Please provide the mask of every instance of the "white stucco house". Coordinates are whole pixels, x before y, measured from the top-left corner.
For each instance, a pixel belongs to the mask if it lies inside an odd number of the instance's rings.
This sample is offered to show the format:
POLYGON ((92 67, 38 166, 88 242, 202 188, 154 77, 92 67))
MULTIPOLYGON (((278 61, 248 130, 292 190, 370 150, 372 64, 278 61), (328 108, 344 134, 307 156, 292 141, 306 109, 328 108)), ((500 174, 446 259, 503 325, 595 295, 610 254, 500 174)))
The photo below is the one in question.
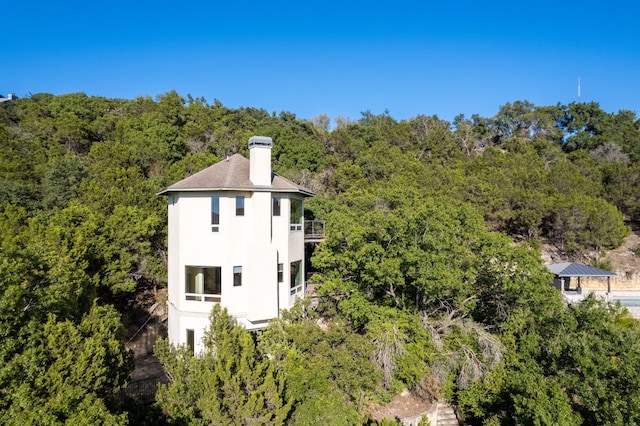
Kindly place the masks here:
POLYGON ((202 338, 209 323, 209 316, 214 304, 220 304, 243 325, 250 330, 262 328, 282 310, 292 307, 296 298, 304 294, 304 236, 303 207, 304 199, 315 194, 271 171, 271 156, 272 140, 268 137, 255 136, 249 139, 249 159, 236 154, 164 189, 157 194, 168 197, 168 338, 173 345, 189 344, 197 354, 202 348, 202 338))

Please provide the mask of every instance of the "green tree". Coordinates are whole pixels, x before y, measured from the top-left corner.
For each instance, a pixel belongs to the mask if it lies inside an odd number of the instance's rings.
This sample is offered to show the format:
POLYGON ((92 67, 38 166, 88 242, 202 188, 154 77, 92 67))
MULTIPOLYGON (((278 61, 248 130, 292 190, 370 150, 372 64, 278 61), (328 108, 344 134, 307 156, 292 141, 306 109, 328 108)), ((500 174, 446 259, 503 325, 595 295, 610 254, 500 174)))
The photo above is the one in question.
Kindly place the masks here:
POLYGON ((612 305, 589 295, 584 301, 539 319, 508 339, 514 344, 502 367, 493 371, 491 375, 459 393, 459 407, 466 418, 476 422, 496 417, 506 423, 531 424, 636 424, 639 413, 638 380, 637 365, 640 360, 637 344, 640 326, 621 305, 612 305))
POLYGON ((609 163, 603 166, 603 195, 608 201, 614 205, 624 214, 628 215, 631 219, 636 220, 640 217, 640 194, 637 189, 640 185, 640 164, 627 165, 622 163, 617 162, 615 163, 609 163))
POLYGON ((159 343, 156 350, 159 357, 171 379, 167 385, 160 385, 157 396, 158 402, 175 423, 242 424, 249 422, 257 424, 284 424, 292 409, 291 403, 285 399, 284 379, 267 356, 258 350, 251 334, 235 322, 220 305, 216 305, 211 314, 211 324, 204 340, 204 352, 194 357, 187 348, 172 348, 165 339, 159 343))
POLYGON ((578 252, 586 250, 597 250, 614 248, 619 246, 630 231, 623 221, 621 213, 612 205, 600 198, 589 197, 574 193, 565 197, 559 196, 555 202, 549 216, 545 219, 546 233, 555 244, 566 252, 578 252))
POLYGON ((63 157, 50 159, 50 162, 45 173, 43 185, 43 206, 48 209, 53 208, 62 208, 66 207, 70 200, 76 196, 82 181, 87 175, 85 168, 78 156, 70 154, 63 157))
POLYGON ((276 320, 264 331, 260 334, 259 345, 265 353, 269 353, 277 368, 286 378, 286 394, 293 407, 289 424, 302 425, 325 424, 362 424, 366 418, 366 406, 368 401, 376 400, 375 396, 381 391, 379 387, 382 372, 372 360, 374 347, 367 336, 353 331, 341 318, 332 317, 326 327, 319 326, 317 321, 319 318, 305 306, 297 305, 291 312, 285 313, 283 320, 276 320))
POLYGON ((554 375, 570 397, 574 408, 585 420, 585 424, 632 424, 640 421, 640 404, 638 363, 640 362, 638 339, 640 328, 625 309, 618 305, 608 305, 592 296, 581 303, 570 307, 561 321, 557 321, 544 335, 549 341, 542 349, 539 360, 549 375, 554 375))
POLYGON ((132 367, 132 358, 124 348, 124 332, 119 315, 110 307, 95 306, 76 324, 69 320, 61 320, 51 313, 43 323, 35 320, 25 323, 19 335, 26 341, 9 344, 16 350, 6 361, 0 370, 2 389, 0 393, 0 421, 4 424, 126 424, 126 415, 115 415, 120 389, 124 386, 132 367))

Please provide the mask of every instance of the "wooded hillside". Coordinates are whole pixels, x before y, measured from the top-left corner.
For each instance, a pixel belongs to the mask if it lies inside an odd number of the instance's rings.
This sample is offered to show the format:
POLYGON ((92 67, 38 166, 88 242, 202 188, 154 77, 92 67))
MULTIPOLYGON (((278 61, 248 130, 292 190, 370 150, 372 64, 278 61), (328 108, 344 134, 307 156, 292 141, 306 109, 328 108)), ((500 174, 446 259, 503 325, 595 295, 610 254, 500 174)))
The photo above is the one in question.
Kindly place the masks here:
POLYGON ((632 424, 640 421, 640 326, 621 308, 593 299, 564 308, 540 259, 540 244, 553 244, 566 258, 607 268, 607 251, 619 246, 630 231, 626 224, 640 220, 640 121, 632 111, 604 112, 595 102, 540 107, 521 100, 501 106, 494 117, 458 116, 451 123, 429 115, 398 121, 386 113, 363 112, 358 121, 320 116, 308 122, 289 112, 272 113, 256 108, 228 109, 220 103, 169 92, 155 98, 113 99, 76 94, 62 95, 38 94, 0 104, 0 423, 7 424, 240 424, 250 418, 261 424, 372 424, 371 409, 406 388, 428 398, 453 401, 468 424, 632 424), (133 365, 124 345, 125 327, 144 303, 144 295, 166 286, 166 199, 155 195, 163 188, 236 152, 248 156, 246 141, 255 134, 273 137, 273 170, 318 194, 307 202, 305 216, 327 222, 327 238, 313 254, 319 306, 301 305, 263 331, 252 335, 236 326, 220 309, 212 316, 211 356, 200 360, 162 342, 157 351, 173 380, 159 391, 156 407, 122 405, 119 396, 133 365))

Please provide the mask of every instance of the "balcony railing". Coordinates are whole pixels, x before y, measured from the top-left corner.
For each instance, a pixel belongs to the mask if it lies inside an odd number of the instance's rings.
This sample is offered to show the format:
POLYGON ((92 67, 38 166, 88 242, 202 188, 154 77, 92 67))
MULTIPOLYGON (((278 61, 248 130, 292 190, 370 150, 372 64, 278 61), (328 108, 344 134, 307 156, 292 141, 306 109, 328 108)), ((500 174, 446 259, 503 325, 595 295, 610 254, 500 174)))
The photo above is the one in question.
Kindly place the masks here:
POLYGON ((305 242, 322 242, 325 238, 325 221, 317 220, 304 220, 304 238, 305 242))
POLYGON ((301 283, 296 286, 292 287, 290 290, 290 295, 295 295, 295 294, 303 292, 304 288, 304 283, 301 283))
POLYGON ((218 302, 218 304, 221 300, 221 296, 220 294, 216 294, 194 293, 185 293, 185 297, 187 301, 197 301, 202 302, 200 301, 209 302, 218 302))

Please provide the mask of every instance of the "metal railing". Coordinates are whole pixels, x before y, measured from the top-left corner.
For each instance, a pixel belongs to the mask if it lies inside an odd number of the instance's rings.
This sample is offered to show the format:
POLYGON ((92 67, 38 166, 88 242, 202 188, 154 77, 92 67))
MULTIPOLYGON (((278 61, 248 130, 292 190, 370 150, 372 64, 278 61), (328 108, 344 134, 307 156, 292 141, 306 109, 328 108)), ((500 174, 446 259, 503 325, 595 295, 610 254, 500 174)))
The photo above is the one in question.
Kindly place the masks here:
POLYGON ((204 300, 206 302, 218 302, 218 304, 221 300, 221 295, 219 294, 197 293, 185 293, 185 297, 187 301, 197 301, 199 302, 204 300))
POLYGON ((304 238, 306 242, 319 242, 325 239, 325 221, 317 220, 304 220, 304 238))

